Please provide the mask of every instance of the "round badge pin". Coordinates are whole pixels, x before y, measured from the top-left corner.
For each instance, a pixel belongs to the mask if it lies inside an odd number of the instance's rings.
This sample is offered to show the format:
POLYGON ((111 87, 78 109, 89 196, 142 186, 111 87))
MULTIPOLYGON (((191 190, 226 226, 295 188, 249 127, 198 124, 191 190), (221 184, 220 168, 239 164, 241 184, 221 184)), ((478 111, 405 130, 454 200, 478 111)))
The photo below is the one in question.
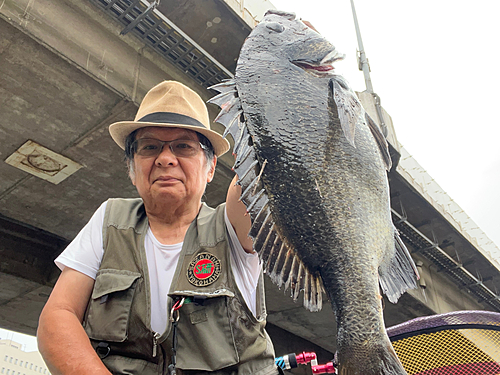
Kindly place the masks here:
POLYGON ((199 287, 207 286, 215 282, 219 277, 221 272, 221 268, 220 261, 217 257, 212 254, 208 253, 200 253, 195 256, 188 266, 187 275, 188 281, 192 284, 199 287))

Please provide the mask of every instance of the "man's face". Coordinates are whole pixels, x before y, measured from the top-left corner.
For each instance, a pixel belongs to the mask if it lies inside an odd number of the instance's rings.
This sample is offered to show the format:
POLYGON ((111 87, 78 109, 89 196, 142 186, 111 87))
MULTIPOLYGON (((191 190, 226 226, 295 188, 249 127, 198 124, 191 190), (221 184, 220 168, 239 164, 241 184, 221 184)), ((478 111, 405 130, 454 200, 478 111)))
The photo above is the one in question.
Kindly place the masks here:
MULTIPOLYGON (((176 157, 166 144, 159 155, 155 157, 146 157, 134 154, 134 171, 131 175, 132 182, 136 187, 139 194, 148 208, 170 202, 175 205, 194 202, 199 203, 205 190, 206 184, 212 180, 215 169, 216 160, 208 167, 204 152, 201 148, 193 157, 176 157)), ((199 141, 196 133, 187 129, 173 128, 148 127, 140 129, 136 135, 136 139, 145 138, 154 138, 162 141, 183 140, 192 140, 199 141)))

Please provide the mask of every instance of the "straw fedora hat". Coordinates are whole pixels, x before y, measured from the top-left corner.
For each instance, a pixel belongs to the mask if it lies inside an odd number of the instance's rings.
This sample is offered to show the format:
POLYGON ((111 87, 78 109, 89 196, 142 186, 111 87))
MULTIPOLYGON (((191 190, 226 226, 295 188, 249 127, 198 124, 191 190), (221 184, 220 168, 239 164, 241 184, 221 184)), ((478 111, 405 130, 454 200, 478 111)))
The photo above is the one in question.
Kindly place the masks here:
POLYGON ((123 149, 125 148, 125 139, 129 134, 138 129, 145 127, 170 127, 183 128, 195 131, 202 134, 208 138, 214 148, 215 153, 218 157, 228 151, 230 147, 229 142, 218 133, 210 129, 210 122, 207 109, 205 103, 197 93, 179 82, 173 81, 164 81, 151 89, 144 98, 133 121, 123 121, 114 123, 109 126, 109 132, 114 141, 123 149))

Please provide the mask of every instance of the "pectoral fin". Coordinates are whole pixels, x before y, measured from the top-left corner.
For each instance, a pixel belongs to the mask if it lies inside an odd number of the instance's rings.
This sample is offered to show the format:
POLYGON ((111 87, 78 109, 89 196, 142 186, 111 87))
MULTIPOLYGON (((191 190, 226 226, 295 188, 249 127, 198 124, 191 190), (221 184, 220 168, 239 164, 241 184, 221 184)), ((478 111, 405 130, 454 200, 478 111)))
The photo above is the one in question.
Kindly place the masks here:
POLYGON ((336 76, 331 79, 329 84, 335 104, 337 107, 337 112, 343 132, 346 138, 353 147, 356 147, 354 139, 355 137, 355 130, 357 125, 364 123, 364 110, 355 93, 349 87, 344 79, 340 76, 336 76))

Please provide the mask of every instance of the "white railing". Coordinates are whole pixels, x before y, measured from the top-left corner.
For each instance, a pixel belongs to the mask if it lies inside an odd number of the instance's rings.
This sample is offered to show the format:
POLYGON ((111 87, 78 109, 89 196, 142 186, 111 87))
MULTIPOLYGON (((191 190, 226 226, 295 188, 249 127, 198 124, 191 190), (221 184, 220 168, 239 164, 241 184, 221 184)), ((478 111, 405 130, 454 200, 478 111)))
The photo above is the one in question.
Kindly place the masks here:
POLYGON ((496 245, 479 227, 470 217, 439 185, 413 157, 408 152, 401 144, 400 146, 401 158, 397 167, 397 172, 401 175, 436 209, 472 244, 500 271, 500 249, 496 245))

